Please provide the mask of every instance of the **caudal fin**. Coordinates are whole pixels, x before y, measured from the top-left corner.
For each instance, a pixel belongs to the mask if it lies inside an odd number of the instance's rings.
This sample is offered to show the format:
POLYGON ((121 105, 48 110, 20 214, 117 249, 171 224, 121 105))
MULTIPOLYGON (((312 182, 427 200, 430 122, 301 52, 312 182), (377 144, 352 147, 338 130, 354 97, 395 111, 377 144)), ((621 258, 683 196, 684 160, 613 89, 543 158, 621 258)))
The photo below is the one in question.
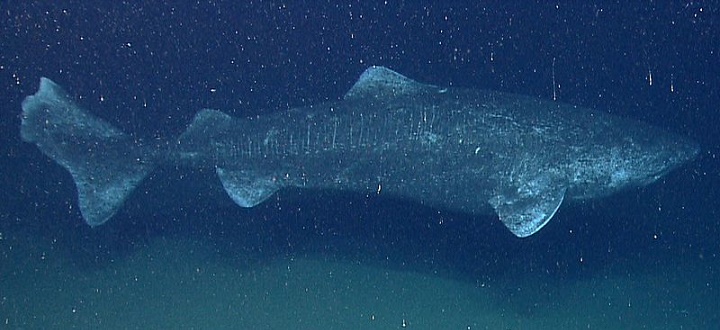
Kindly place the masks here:
POLYGON ((41 151, 68 170, 73 176, 77 188, 80 211, 88 225, 94 226, 102 224, 112 217, 137 185, 154 167, 154 158, 149 151, 137 145, 132 138, 103 120, 95 117, 78 106, 73 101, 62 88, 49 79, 41 78, 39 90, 33 95, 27 97, 22 104, 22 113, 21 136, 24 141, 36 144, 41 151))

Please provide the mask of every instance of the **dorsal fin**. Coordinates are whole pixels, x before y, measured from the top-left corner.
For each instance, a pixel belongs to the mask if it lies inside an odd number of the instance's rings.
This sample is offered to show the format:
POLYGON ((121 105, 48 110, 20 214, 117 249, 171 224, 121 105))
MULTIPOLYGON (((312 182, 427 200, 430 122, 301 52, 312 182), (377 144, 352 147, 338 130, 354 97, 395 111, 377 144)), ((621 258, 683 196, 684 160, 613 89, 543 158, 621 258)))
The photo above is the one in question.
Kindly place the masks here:
POLYGON ((419 83, 385 67, 379 66, 372 66, 364 71, 358 80, 349 91, 345 94, 344 99, 347 100, 358 98, 369 98, 392 97, 428 89, 437 90, 441 90, 438 87, 419 83))

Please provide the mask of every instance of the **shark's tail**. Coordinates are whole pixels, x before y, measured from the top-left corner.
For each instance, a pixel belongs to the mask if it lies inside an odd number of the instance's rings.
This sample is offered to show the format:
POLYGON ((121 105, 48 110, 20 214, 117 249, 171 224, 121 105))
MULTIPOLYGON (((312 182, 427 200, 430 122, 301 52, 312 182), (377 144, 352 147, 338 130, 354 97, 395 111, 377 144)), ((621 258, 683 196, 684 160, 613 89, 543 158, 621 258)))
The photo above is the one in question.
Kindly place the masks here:
POLYGON ((47 78, 41 78, 39 90, 33 95, 27 97, 22 104, 23 111, 22 115, 21 134, 24 141, 36 144, 40 150, 65 168, 72 174, 77 188, 80 210, 87 223, 92 226, 100 225, 112 217, 141 180, 155 167, 155 157, 149 149, 141 147, 128 135, 100 119, 93 116, 75 104, 63 89, 47 78))

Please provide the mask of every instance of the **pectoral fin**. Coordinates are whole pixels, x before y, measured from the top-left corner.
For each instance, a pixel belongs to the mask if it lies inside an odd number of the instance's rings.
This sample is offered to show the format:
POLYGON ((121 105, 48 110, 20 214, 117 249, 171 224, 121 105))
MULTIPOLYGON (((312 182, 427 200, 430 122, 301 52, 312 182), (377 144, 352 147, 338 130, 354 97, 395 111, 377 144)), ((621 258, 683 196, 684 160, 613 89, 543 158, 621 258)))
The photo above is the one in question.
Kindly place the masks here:
POLYGON ((531 192, 520 189, 514 189, 491 198, 489 202, 495 210, 503 224, 514 234, 519 237, 527 237, 539 231, 554 216, 564 199, 566 187, 544 187, 541 189, 536 189, 531 192))

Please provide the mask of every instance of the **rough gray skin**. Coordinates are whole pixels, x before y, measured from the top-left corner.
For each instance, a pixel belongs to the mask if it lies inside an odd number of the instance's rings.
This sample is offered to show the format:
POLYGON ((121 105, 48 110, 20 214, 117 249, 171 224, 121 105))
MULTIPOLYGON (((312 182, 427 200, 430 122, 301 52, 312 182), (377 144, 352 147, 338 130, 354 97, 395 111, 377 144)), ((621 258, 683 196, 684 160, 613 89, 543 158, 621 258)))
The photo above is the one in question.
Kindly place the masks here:
POLYGON ((627 187, 647 184, 695 156, 699 150, 694 142, 643 124, 564 104, 517 95, 488 91, 448 88, 420 84, 384 67, 370 67, 341 100, 263 116, 235 119, 215 110, 202 110, 181 137, 169 147, 145 146, 76 106, 57 85, 43 77, 39 91, 23 102, 22 136, 71 172, 77 184, 82 215, 90 225, 101 225, 113 215, 138 182, 159 163, 168 162, 215 169, 226 191, 239 206, 250 207, 262 202, 279 189, 287 186, 344 190, 408 198, 427 205, 477 214, 497 213, 501 221, 517 236, 526 237, 536 232, 550 220, 565 198, 577 199, 604 196, 627 187))

